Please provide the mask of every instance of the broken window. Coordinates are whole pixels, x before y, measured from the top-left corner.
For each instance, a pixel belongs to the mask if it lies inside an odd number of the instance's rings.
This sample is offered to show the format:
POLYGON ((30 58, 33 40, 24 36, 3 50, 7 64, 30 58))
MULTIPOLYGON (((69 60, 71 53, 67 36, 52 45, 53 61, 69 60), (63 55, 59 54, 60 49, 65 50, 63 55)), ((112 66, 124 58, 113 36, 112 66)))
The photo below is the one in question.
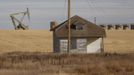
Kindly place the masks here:
POLYGON ((78 25, 72 24, 71 27, 71 29, 76 30, 83 30, 83 25, 78 25))
POLYGON ((72 29, 76 30, 77 26, 73 24, 71 25, 71 29, 72 29))

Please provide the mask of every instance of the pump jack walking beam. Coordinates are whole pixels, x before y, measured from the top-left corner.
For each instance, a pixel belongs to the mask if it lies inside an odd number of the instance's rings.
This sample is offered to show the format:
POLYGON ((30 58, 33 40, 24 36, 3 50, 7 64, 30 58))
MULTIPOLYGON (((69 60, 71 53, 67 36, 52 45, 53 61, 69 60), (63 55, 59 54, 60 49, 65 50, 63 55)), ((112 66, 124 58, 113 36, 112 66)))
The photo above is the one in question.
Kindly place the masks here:
POLYGON ((15 30, 24 29, 22 30, 27 30, 28 28, 28 26, 24 24, 23 25, 23 21, 26 15, 27 15, 27 16, 30 22, 30 15, 28 7, 26 12, 24 12, 14 13, 10 15, 12 22, 14 26, 15 30), (18 15, 21 14, 23 15, 20 20, 15 17, 15 15, 18 15), (18 25, 16 23, 17 21, 18 25))

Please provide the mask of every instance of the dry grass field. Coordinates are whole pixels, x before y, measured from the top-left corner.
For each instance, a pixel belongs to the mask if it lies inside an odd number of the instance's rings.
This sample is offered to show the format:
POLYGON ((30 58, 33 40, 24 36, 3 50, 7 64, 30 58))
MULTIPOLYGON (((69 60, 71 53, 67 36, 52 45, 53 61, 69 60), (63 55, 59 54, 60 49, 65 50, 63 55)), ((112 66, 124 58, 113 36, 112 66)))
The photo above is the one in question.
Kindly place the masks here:
POLYGON ((0 51, 1 53, 6 52, 18 51, 22 52, 20 51, 25 52, 41 52, 39 51, 44 52, 52 52, 52 36, 51 32, 44 30, 30 30, 26 31, 20 30, 17 31, 13 30, 0 30, 0 51))
MULTIPOLYGON (((8 52, 18 51, 27 52, 52 52, 53 47, 52 44, 53 46, 52 39, 52 32, 45 30, 29 30, 25 31, 21 30, 17 31, 13 30, 0 30, 0 51, 1 53, 8 52)), ((127 31, 121 30, 109 30, 111 31, 106 31, 107 33, 107 38, 105 40, 105 52, 106 52, 115 53, 113 52, 120 53, 131 53, 133 52, 134 54, 134 31, 132 30, 125 30, 127 31)))
POLYGON ((0 75, 134 75, 134 54, 54 54, 48 53, 50 54, 42 53, 35 53, 29 52, 31 53, 25 52, 27 53, 20 52, 22 53, 15 52, 13 53, 0 54, 0 75))
POLYGON ((52 52, 52 33, 48 31, 44 30, 29 30, 25 31, 19 30, 20 31, 10 30, 0 30, 0 75, 134 75, 134 45, 134 35, 134 31, 129 31, 131 30, 124 31, 120 30, 118 31, 107 31, 107 37, 105 40, 105 52, 111 53, 115 53, 113 54, 66 54, 62 54, 42 53, 45 52, 52 52), (115 54, 117 53, 122 53, 120 54, 115 54), (123 53, 128 53, 126 54, 121 54, 123 53), (133 54, 128 54, 131 53, 133 54))
POLYGON ((107 38, 105 40, 105 51, 107 52, 114 53, 112 52, 121 53, 134 53, 134 31, 132 30, 109 30, 111 31, 106 31, 107 33, 107 38))

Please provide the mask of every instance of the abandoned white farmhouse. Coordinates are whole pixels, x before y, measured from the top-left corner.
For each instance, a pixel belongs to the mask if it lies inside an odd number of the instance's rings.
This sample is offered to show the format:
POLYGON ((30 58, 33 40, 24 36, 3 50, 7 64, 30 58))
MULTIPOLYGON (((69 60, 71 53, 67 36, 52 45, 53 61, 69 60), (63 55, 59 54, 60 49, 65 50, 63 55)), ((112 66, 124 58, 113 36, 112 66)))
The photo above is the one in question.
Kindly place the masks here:
MULTIPOLYGON (((78 16, 73 16, 71 19, 71 50, 68 52, 75 53, 98 53, 103 52, 104 49, 103 38, 106 37, 106 34, 104 29, 84 19, 78 16)), ((50 31, 53 31, 53 48, 54 52, 62 53, 66 53, 67 52, 68 44, 68 23, 67 21, 69 20, 66 20, 66 21, 58 25, 57 24, 56 22, 51 22, 51 27, 50 31)))

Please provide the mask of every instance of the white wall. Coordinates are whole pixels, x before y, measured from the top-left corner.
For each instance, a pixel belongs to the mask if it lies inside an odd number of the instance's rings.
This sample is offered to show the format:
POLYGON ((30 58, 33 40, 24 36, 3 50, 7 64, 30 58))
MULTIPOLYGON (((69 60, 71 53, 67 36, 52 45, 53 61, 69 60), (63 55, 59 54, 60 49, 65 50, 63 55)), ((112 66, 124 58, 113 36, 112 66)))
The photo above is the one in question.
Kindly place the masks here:
POLYGON ((92 42, 87 45, 87 53, 96 53, 101 52, 101 46, 102 38, 98 38, 98 39, 92 42))

